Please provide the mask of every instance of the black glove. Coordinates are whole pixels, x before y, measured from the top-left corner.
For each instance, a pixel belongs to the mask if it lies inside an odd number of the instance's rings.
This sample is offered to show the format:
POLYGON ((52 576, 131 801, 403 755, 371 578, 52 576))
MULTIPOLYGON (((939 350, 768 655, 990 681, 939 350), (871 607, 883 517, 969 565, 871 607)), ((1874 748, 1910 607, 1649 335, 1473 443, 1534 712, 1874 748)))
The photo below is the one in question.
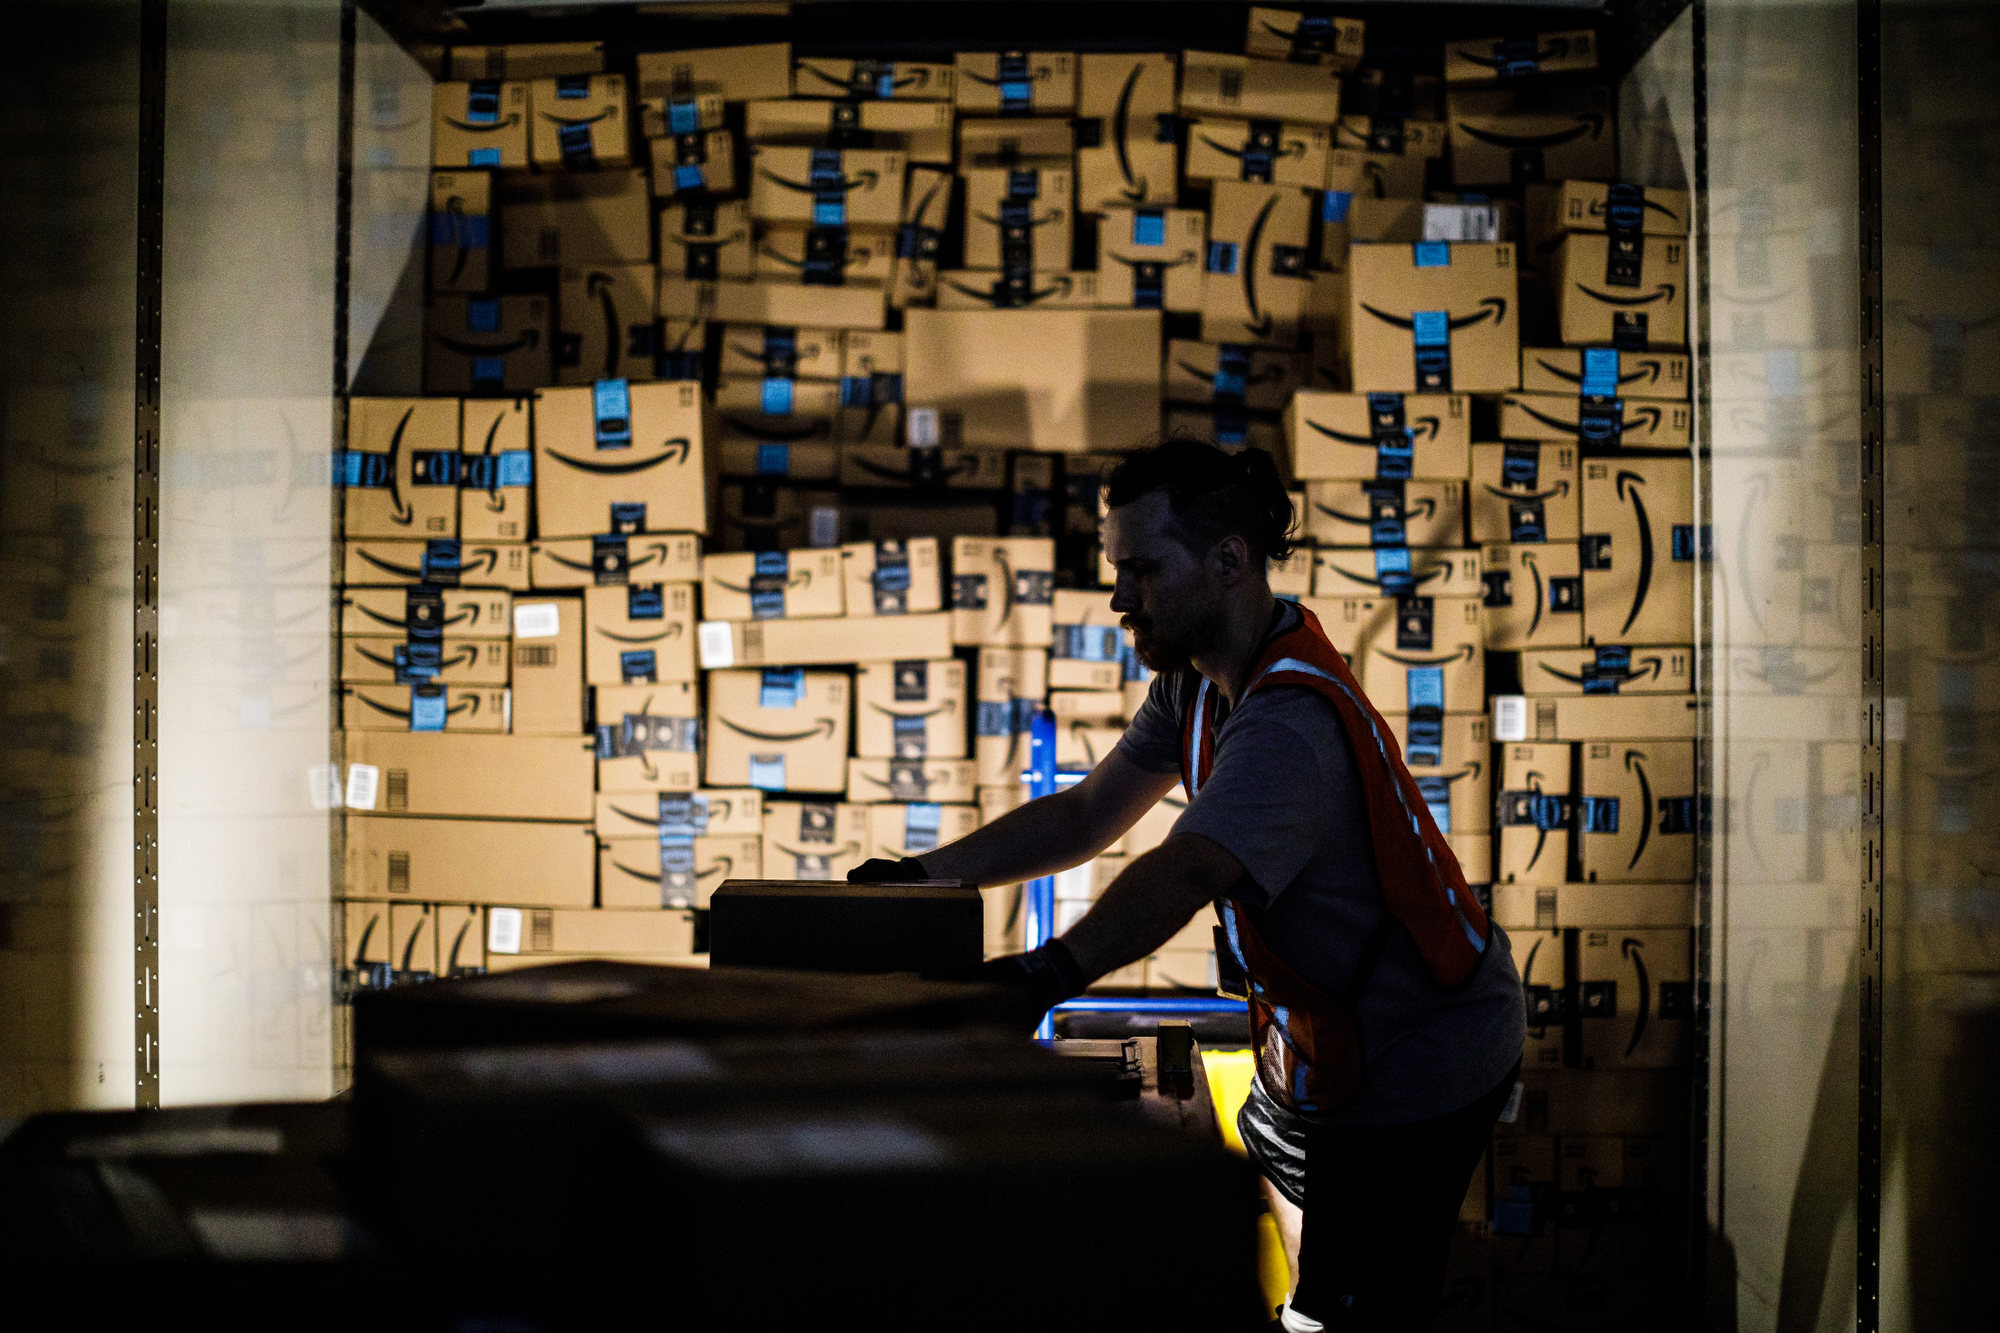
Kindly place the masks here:
POLYGON ((1059 938, 1050 940, 1036 949, 1024 953, 1005 955, 988 960, 966 974, 963 979, 1003 986, 1015 991, 1022 997, 1024 1014, 1029 1017, 1029 1026, 1034 1027, 1056 1005, 1083 993, 1089 982, 1068 947, 1059 938))
POLYGON ((847 883, 905 883, 923 881, 930 878, 918 858, 906 857, 896 860, 881 858, 871 858, 847 873, 847 883))

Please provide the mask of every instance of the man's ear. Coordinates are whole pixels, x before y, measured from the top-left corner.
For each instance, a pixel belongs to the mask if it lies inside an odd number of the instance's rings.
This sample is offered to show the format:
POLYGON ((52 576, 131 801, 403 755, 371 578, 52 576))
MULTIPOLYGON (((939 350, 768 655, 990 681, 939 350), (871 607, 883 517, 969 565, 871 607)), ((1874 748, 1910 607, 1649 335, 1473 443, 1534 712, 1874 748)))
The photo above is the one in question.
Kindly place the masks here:
POLYGON ((1247 542, 1239 535, 1231 534, 1218 541, 1211 551, 1210 558, 1217 576, 1228 586, 1233 586, 1246 576, 1251 567, 1250 554, 1247 542))

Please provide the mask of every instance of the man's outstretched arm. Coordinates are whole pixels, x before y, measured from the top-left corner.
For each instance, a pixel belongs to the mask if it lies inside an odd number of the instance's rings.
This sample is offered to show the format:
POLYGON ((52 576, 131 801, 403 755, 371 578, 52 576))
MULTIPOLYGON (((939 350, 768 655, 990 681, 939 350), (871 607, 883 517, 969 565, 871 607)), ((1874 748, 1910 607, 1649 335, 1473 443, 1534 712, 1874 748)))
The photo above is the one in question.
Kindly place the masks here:
POLYGON ((1075 925, 1061 937, 1086 983, 1154 953, 1206 906, 1227 894, 1243 877, 1246 871, 1232 854, 1200 834, 1175 834, 1128 865, 1075 925))

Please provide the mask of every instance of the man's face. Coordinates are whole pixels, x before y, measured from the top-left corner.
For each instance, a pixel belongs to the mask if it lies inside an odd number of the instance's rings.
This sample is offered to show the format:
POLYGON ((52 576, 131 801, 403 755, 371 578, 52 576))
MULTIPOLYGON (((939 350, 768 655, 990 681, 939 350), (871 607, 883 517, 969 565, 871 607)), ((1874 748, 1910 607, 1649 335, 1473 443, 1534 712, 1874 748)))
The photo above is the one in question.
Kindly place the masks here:
POLYGON ((1222 607, 1225 590, 1208 560, 1189 550, 1178 537, 1165 493, 1157 491, 1109 512, 1102 526, 1106 555, 1117 570, 1111 608, 1133 637, 1140 661, 1155 671, 1178 670, 1216 641, 1223 622, 1222 607))

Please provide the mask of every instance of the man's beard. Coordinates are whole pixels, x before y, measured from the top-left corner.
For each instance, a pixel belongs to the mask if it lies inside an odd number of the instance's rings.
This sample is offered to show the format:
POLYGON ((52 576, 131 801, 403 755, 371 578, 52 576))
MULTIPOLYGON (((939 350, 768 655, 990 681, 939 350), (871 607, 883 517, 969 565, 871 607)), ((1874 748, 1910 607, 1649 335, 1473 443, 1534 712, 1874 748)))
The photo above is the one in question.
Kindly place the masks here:
POLYGON ((1192 653, 1201 646, 1196 642, 1164 639, 1158 636, 1155 626, 1148 622, 1132 622, 1127 624, 1139 661, 1149 669, 1157 673, 1168 673, 1190 668, 1192 653))

